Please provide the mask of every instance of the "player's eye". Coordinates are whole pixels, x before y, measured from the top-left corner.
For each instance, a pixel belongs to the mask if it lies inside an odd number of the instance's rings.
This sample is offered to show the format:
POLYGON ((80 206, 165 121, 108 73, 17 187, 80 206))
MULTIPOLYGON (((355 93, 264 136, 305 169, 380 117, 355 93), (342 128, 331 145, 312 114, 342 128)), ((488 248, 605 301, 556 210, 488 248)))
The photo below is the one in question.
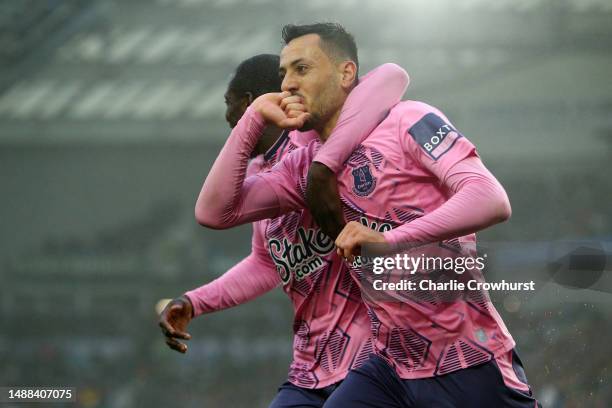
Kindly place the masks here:
POLYGON ((301 74, 303 74, 307 72, 308 68, 308 66, 304 65, 299 65, 296 67, 296 71, 301 74))

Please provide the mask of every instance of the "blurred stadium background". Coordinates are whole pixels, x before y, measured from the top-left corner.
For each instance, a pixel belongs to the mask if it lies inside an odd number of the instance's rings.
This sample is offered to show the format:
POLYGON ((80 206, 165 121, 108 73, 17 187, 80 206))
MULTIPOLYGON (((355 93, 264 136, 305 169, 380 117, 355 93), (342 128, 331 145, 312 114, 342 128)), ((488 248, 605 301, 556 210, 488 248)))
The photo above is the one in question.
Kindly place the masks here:
MULTIPOLYGON (((0 385, 51 385, 79 387, 78 407, 265 407, 285 377, 291 351, 291 306, 279 290, 243 307, 198 319, 192 326, 193 339, 186 357, 167 349, 156 324, 155 303, 215 278, 249 251, 250 227, 220 232, 198 227, 193 216, 193 205, 203 179, 229 131, 223 117, 223 92, 233 68, 244 59, 261 52, 280 52, 280 28, 288 22, 339 21, 355 34, 364 72, 383 62, 395 62, 407 69, 413 79, 405 98, 424 100, 442 109, 477 146, 485 162, 506 186, 514 209, 512 221, 478 234, 481 241, 519 242, 576 239, 610 241, 612 228, 612 187, 610 183, 612 148, 612 3, 608 0, 419 0, 337 1, 208 0, 3 0, 0 4, 0 249, 0 385)), ((555 287, 527 300, 500 301, 498 307, 518 343, 531 382, 546 407, 612 407, 611 291, 589 289, 564 291, 555 287)))

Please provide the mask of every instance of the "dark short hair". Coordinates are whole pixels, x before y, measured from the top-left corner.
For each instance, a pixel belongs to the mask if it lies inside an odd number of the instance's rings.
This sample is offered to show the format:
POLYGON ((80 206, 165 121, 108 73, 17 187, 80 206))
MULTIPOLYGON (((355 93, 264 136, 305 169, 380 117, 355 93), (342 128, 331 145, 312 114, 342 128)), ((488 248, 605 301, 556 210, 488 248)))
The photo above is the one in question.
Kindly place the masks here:
POLYGON ((359 66, 357 47, 353 36, 344 29, 340 24, 336 23, 324 22, 305 25, 299 25, 289 24, 284 26, 282 30, 282 37, 285 44, 286 44, 299 37, 310 34, 317 34, 321 39, 322 47, 331 58, 346 58, 352 60, 356 65, 358 70, 359 66))
POLYGON ((280 59, 278 55, 270 54, 260 54, 247 59, 239 64, 228 86, 228 90, 240 95, 248 92, 252 93, 254 98, 266 93, 275 92, 279 92, 281 87, 281 80, 278 74, 278 70, 280 63, 280 59))

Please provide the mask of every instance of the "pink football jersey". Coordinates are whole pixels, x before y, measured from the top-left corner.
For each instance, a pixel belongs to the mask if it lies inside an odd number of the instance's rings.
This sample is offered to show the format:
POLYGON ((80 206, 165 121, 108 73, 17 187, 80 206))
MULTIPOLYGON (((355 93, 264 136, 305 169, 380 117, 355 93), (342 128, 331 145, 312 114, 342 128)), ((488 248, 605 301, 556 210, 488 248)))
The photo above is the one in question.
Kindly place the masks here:
MULTIPOLYGON (((370 334, 370 325, 365 306, 361 300, 359 289, 341 260, 335 254, 334 241, 319 230, 307 210, 298 210, 273 219, 254 223, 254 252, 261 254, 261 260, 277 270, 282 282, 282 287, 292 301, 294 312, 293 329, 294 333, 293 358, 289 373, 289 381, 298 386, 308 388, 320 388, 342 380, 350 369, 359 365, 373 350, 370 334)), ((262 171, 274 164, 282 156, 316 137, 314 132, 305 133, 292 132, 282 136, 268 153, 262 165, 262 171)))
MULTIPOLYGON (((393 108, 387 117, 354 152, 338 175, 339 188, 347 221, 357 221, 392 238, 393 230, 429 214, 448 201, 452 194, 444 182, 451 168, 462 160, 477 155, 474 145, 460 134, 440 111, 422 102, 404 101, 393 108)), ((482 363, 502 355, 513 348, 515 343, 486 293, 479 292, 468 298, 447 302, 425 301, 408 296, 401 301, 381 299, 376 296, 363 296, 368 308, 376 351, 394 365, 399 375, 404 379, 432 377, 482 363)), ((317 139, 290 154, 270 171, 258 174, 274 191, 282 208, 304 208, 304 188, 309 165, 321 145, 317 139)), ((475 242, 475 235, 471 234, 440 243, 434 253, 439 256, 451 256, 462 246, 471 252, 475 242)), ((362 293, 371 294, 370 280, 362 278, 363 270, 351 264, 351 271, 355 282, 362 286, 362 293)), ((476 278, 483 280, 479 270, 475 270, 476 278)), ((337 271, 343 277, 339 267, 337 271)))
MULTIPOLYGON (((343 262, 335 254, 334 241, 320 231, 307 211, 300 207, 281 215, 266 213, 271 219, 255 222, 251 254, 221 277, 207 285, 186 293, 194 305, 196 315, 234 306, 249 300, 273 288, 279 280, 292 302, 294 311, 294 353, 288 380, 298 386, 306 388, 320 388, 342 380, 350 369, 360 365, 373 351, 369 319, 358 288, 343 262)), ((242 180, 246 171, 250 175, 268 169, 282 157, 293 151, 303 147, 318 136, 313 132, 285 132, 265 155, 252 160, 247 170, 246 163, 257 141, 244 139, 263 124, 253 122, 253 113, 250 107, 238 123, 207 178, 196 206, 196 216, 207 225, 222 227, 233 215, 226 211, 228 203, 251 205, 258 200, 243 201, 236 194, 235 183, 242 180), (238 154, 239 159, 225 156, 238 154)), ((386 115, 390 107, 399 101, 408 84, 408 76, 401 68, 393 64, 384 64, 366 75, 348 97, 336 126, 325 149, 321 149, 317 158, 335 171, 341 165, 354 149, 386 115)), ((303 193, 306 187, 305 179, 296 188, 303 193)), ((266 212, 255 211, 247 217, 258 217, 266 212)))

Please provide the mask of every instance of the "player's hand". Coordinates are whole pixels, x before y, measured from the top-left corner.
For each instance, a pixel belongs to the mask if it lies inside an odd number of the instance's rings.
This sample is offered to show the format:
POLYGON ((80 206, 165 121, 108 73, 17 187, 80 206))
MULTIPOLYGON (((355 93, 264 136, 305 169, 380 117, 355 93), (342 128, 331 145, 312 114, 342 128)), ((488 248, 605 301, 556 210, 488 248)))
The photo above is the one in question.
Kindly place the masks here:
POLYGON ((354 221, 350 221, 343 229, 338 236, 335 242, 338 255, 343 257, 352 262, 355 256, 360 254, 361 248, 364 244, 379 243, 386 243, 386 241, 383 234, 354 221))
POLYGON ((286 116, 290 118, 295 118, 301 115, 307 111, 303 103, 303 98, 298 95, 292 95, 288 92, 284 92, 280 94, 284 96, 280 103, 280 106, 283 110, 286 116))
POLYGON ((260 113, 268 124, 276 126, 283 129, 300 129, 311 115, 305 109, 302 98, 289 92, 282 92, 280 93, 270 93, 264 94, 255 99, 251 105, 254 110, 260 113))
POLYGON ((193 307, 188 298, 182 296, 169 302, 160 314, 159 325, 166 339, 166 344, 172 349, 185 354, 187 350, 187 345, 177 340, 191 340, 191 335, 186 332, 187 327, 193 316, 193 307))
POLYGON ((338 190, 336 175, 328 168, 324 164, 317 162, 312 162, 308 174, 306 193, 306 202, 311 214, 323 232, 334 240, 346 224, 342 211, 342 206, 338 190))

